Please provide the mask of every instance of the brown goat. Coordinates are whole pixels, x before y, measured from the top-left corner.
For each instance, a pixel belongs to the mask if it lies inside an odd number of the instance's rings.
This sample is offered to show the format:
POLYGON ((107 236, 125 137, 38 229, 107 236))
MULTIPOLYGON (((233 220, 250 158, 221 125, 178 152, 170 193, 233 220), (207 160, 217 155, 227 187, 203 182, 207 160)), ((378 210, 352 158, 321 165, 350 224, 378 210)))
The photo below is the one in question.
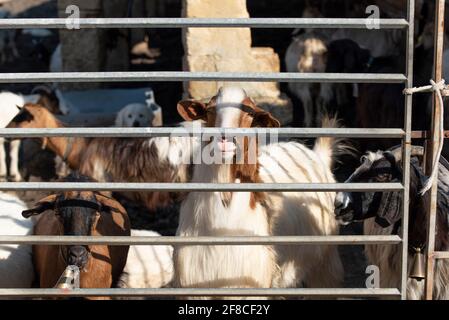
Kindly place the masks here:
MULTIPOLYGON (((26 218, 43 213, 34 227, 34 235, 46 235, 107 236, 130 236, 130 223, 126 211, 117 201, 95 192, 79 191, 69 191, 59 194, 53 194, 41 200, 31 209, 21 212, 26 218)), ((80 288, 109 288, 115 286, 125 266, 129 247, 123 246, 91 245, 87 246, 75 245, 68 246, 60 245, 33 245, 33 258, 38 286, 42 288, 51 288, 55 286, 59 278, 68 265, 77 265, 80 269, 80 288)), ((75 174, 71 174, 63 181, 72 182, 92 182, 89 178, 75 174)))
MULTIPOLYGON (((43 146, 54 152, 65 160, 71 169, 80 170, 78 171, 99 181, 120 182, 186 182, 189 177, 189 167, 184 160, 191 155, 191 139, 187 137, 173 138, 164 137, 147 139, 147 138, 132 139, 118 138, 96 138, 88 139, 84 138, 44 137, 42 140, 43 146)), ((27 104, 7 127, 12 128, 62 128, 65 126, 47 110, 39 105, 27 104)), ((125 194, 128 198, 143 203, 147 208, 152 209, 169 205, 174 200, 178 200, 180 193, 154 192, 137 192, 125 194)))

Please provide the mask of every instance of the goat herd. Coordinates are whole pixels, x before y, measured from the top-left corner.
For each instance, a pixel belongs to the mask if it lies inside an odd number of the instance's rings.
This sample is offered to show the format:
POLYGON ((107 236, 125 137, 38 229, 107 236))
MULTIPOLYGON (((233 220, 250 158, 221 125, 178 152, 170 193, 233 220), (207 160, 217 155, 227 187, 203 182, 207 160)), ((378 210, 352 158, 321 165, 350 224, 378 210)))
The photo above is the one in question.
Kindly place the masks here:
MULTIPOLYGON (((231 288, 308 287, 329 288, 342 286, 344 270, 336 245, 309 246, 305 245, 271 246, 220 245, 134 246, 78 245, 62 246, 34 245, 32 249, 26 246, 1 246, 0 287, 54 287, 68 264, 80 267, 80 286, 84 288, 134 287, 227 287, 231 288)), ((248 140, 242 146, 229 136, 221 136, 199 141, 197 137, 156 137, 147 139, 42 137, 42 145, 63 158, 74 172, 61 180, 69 182, 108 181, 157 182, 250 183, 330 183, 336 182, 331 166, 338 155, 348 149, 341 140, 325 137, 317 138, 313 149, 294 141, 256 145, 257 156, 255 161, 233 162, 240 150, 244 159, 249 159, 248 140), (214 146, 214 153, 222 162, 190 164, 187 160, 210 144, 214 146)), ((240 236, 337 235, 340 223, 364 220, 365 234, 395 234, 400 232, 401 196, 399 192, 352 193, 316 192, 190 192, 186 194, 161 192, 138 192, 125 195, 151 209, 165 206, 175 201, 182 201, 177 236, 240 236)), ((139 235, 158 235, 147 231, 131 230, 126 210, 107 193, 69 191, 49 195, 29 208, 11 194, 2 194, 1 234, 126 236, 139 235), (24 219, 17 218, 21 210, 24 219)), ((206 104, 192 100, 178 102, 178 111, 184 120, 222 128, 279 127, 279 121, 259 107, 239 87, 224 87, 206 104)), ((362 158, 362 163, 347 181, 353 182, 389 182, 401 180, 401 149, 394 148, 386 151, 370 152, 362 158)), ((424 176, 419 165, 423 149, 415 147, 413 151, 410 215, 410 248, 424 248, 425 241, 425 206, 429 196, 419 194, 424 176)), ((380 266, 382 287, 399 287, 399 256, 398 246, 370 245, 366 252, 370 263, 380 266)), ((60 128, 64 125, 43 105, 27 103, 6 128, 60 128)), ((437 250, 447 250, 449 241, 448 216, 449 167, 443 159, 440 167, 437 250)), ((438 261, 435 270, 435 299, 449 298, 447 284, 449 265, 444 261, 438 261)), ((423 295, 423 282, 409 277, 408 297, 418 299, 423 295)), ((324 117, 323 127, 338 127, 337 119, 324 117)))
MULTIPOLYGON (((167 286, 189 288, 334 288, 343 286, 344 268, 336 245, 182 245, 170 246, 44 245, 0 245, 0 288, 54 287, 68 265, 80 267, 80 287, 85 288, 129 287, 139 288, 167 286)), ((257 144, 255 161, 234 162, 239 152, 245 160, 250 158, 249 138, 245 138, 242 146, 229 136, 221 135, 207 140, 194 137, 112 138, 92 138, 40 137, 42 147, 52 151, 64 161, 73 172, 61 179, 66 182, 146 182, 253 183, 334 183, 333 164, 342 153, 352 153, 352 148, 343 140, 327 137, 317 138, 312 148, 295 141, 276 142, 264 145, 257 144), (192 164, 191 158, 209 146, 220 162, 192 164)), ((338 235, 340 225, 363 220, 365 235, 388 235, 401 234, 401 192, 234 192, 131 192, 122 195, 152 210, 181 202, 177 237, 211 236, 251 236, 338 235)), ((68 191, 48 195, 30 208, 17 197, 9 193, 0 193, 0 235, 157 236, 156 232, 132 230, 126 209, 108 193, 68 191)), ((286 55, 287 70, 293 72, 398 72, 400 57, 396 50, 400 34, 376 32, 372 36, 347 30, 321 31, 306 30, 292 41, 286 55)), ((337 119, 324 115, 336 110, 346 125, 364 127, 399 127, 402 91, 394 85, 356 85, 352 86, 320 84, 318 91, 312 84, 291 84, 290 89, 303 103, 305 126, 339 127, 337 119)), ((208 127, 231 128, 277 128, 281 124, 271 114, 259 108, 242 88, 225 86, 207 103, 190 100, 180 101, 177 106, 178 113, 185 121, 180 126, 189 127, 191 121, 208 127)), ((54 115, 59 112, 56 93, 40 87, 32 97, 14 97, 3 92, 0 100, 14 101, 9 123, 1 123, 6 128, 61 128, 65 125, 54 115)), ((377 141, 375 146, 360 146, 361 150, 383 150, 367 153, 347 181, 369 183, 402 181, 401 148, 377 141)), ((423 149, 414 145, 412 152, 410 196, 409 259, 426 246, 426 209, 430 194, 420 194, 425 179, 421 166, 423 149)), ((400 288, 400 247, 395 245, 373 245, 366 246, 366 256, 370 264, 380 267, 380 287, 400 288)), ((449 163, 442 157, 439 166, 436 251, 449 250, 449 163)), ((438 260, 435 265, 434 299, 449 299, 449 260, 438 260)), ((408 299, 423 299, 424 281, 409 276, 407 290, 408 299)), ((11 140, 11 181, 22 180, 17 167, 18 143, 11 140)), ((6 179, 7 171, 3 145, 0 149, 0 175, 6 179)), ((308 7, 303 17, 319 17, 321 13, 308 7)), ((425 42, 427 25, 420 38, 425 42)))

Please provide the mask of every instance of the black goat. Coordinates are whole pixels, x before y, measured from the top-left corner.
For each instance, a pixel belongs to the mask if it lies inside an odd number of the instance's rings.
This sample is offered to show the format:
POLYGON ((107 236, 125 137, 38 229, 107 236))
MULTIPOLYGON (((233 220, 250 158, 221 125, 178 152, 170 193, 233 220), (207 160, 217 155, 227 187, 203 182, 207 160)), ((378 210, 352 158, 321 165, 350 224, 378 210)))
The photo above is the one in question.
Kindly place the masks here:
MULTIPOLYGON (((332 100, 323 96, 323 100, 327 100, 326 107, 334 106, 335 110, 347 126, 353 126, 365 128, 404 128, 404 104, 403 85, 382 83, 378 84, 370 83, 348 85, 340 84, 332 85, 332 100)), ((327 60, 326 72, 341 73, 378 73, 394 74, 405 73, 405 58, 403 54, 385 57, 372 57, 369 51, 360 47, 356 42, 347 39, 333 41, 329 44, 327 60)), ((428 116, 427 108, 429 95, 417 95, 413 97, 416 107, 413 111, 412 126, 413 130, 423 130, 428 127, 426 120, 428 116)), ((427 85, 430 79, 428 72, 431 68, 431 60, 422 58, 428 56, 428 52, 419 48, 415 52, 415 60, 419 62, 415 78, 415 85, 427 85)), ((386 149, 397 144, 396 140, 385 139, 367 140, 362 141, 361 151, 371 150, 386 149)))
MULTIPOLYGON (((388 234, 398 234, 401 226, 401 206, 402 194, 399 190, 391 192, 367 192, 363 193, 351 192, 339 192, 336 197, 335 204, 335 213, 337 218, 343 225, 355 221, 364 221, 364 233, 369 235, 388 234)), ((422 188, 425 177, 419 165, 419 158, 423 153, 423 149, 419 147, 413 147, 410 177, 410 197, 409 210, 410 214, 409 233, 409 257, 411 258, 417 248, 425 250, 427 224, 426 209, 430 200, 430 191, 421 197, 419 192, 422 188)), ((362 163, 349 178, 346 182, 363 182, 367 183, 384 182, 400 182, 402 179, 401 152, 400 148, 395 148, 391 151, 378 151, 374 153, 370 152, 362 158, 362 163)), ((370 263, 379 266, 381 287, 400 287, 400 246, 371 245, 366 247, 366 254, 370 263)), ((435 249, 439 251, 449 251, 449 226, 448 222, 449 210, 449 163, 442 157, 439 168, 437 208, 437 230, 435 242, 435 249)), ((434 299, 449 299, 449 260, 440 260, 435 262, 434 299)), ((424 282, 409 277, 407 288, 407 298, 412 299, 422 299, 424 292, 424 282)))

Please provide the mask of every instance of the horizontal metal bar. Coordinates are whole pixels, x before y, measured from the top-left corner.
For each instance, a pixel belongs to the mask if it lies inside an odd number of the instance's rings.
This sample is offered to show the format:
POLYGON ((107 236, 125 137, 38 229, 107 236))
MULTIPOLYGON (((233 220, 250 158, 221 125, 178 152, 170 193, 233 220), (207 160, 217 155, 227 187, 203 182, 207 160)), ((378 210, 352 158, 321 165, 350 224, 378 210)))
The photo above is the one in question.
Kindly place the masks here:
POLYGON ((118 296, 157 296, 161 297, 184 296, 277 296, 298 296, 321 297, 365 297, 388 296, 396 296, 400 295, 399 290, 395 288, 375 289, 332 288, 318 289, 269 289, 225 288, 216 289, 212 288, 159 288, 155 289, 151 288, 140 289, 119 288, 115 289, 78 289, 74 290, 52 289, 0 289, 0 297, 46 297, 69 296, 75 297, 90 296, 118 296))
POLYGON ((210 135, 248 136, 261 134, 277 136, 287 138, 326 137, 324 136, 355 138, 402 138, 405 134, 402 129, 378 128, 281 128, 274 129, 264 128, 252 128, 248 129, 240 128, 206 128, 190 130, 182 128, 88 128, 83 127, 81 128, 30 128, 10 129, 0 128, 0 137, 11 138, 16 138, 57 137, 109 137, 132 138, 142 137, 181 136, 198 136, 202 134, 210 135))
POLYGON ((105 182, 99 183, 46 182, 0 182, 0 191, 28 191, 26 190, 39 191, 73 190, 80 191, 125 191, 129 192, 150 191, 181 192, 181 191, 194 192, 207 192, 230 191, 240 192, 253 191, 260 192, 264 191, 279 192, 316 192, 357 191, 361 192, 370 191, 403 191, 402 183, 298 183, 197 183, 116 183, 105 182))
POLYGON ((449 259, 449 251, 435 251, 434 254, 434 258, 437 259, 449 259))
POLYGON ((0 236, 0 244, 24 244, 57 245, 70 245, 74 244, 85 245, 181 245, 268 245, 272 244, 281 245, 292 245, 296 244, 307 245, 316 245, 320 244, 337 245, 387 244, 397 244, 401 242, 401 238, 397 235, 375 236, 356 235, 344 236, 340 235, 332 236, 265 236, 213 237, 184 237, 174 236, 152 237, 145 237, 135 236, 131 237, 121 236, 0 236))
MULTIPOLYGON (((348 28, 367 29, 370 20, 362 18, 81 18, 76 21, 76 26, 83 28, 169 28, 202 27, 226 28, 235 27, 268 28, 348 28)), ((74 27, 74 19, 58 18, 23 18, 19 19, 0 19, 0 29, 23 28, 61 28, 74 27)), ((381 29, 402 29, 408 27, 408 22, 404 19, 380 19, 375 21, 378 22, 381 29)))
POLYGON ((57 289, 0 289, 0 297, 59 297, 108 296, 112 297, 129 296, 133 297, 146 296, 171 297, 176 296, 232 296, 236 297, 241 296, 291 296, 326 297, 359 297, 400 296, 399 290, 395 288, 381 288, 377 289, 355 288, 324 288, 316 289, 306 288, 278 289, 234 288, 157 288, 132 289, 130 288, 100 289, 77 289, 73 290, 57 289))
MULTIPOLYGON (((431 136, 430 131, 412 131, 411 136, 414 139, 430 139, 431 136)), ((444 137, 445 139, 449 138, 449 130, 444 130, 444 137)))
POLYGON ((53 82, 113 82, 136 81, 142 82, 155 81, 211 81, 266 82, 310 82, 353 83, 364 83, 368 82, 377 83, 402 83, 406 81, 405 75, 401 74, 371 74, 367 73, 363 74, 349 73, 286 73, 254 72, 250 73, 238 72, 198 72, 178 71, 150 72, 142 71, 140 72, 71 72, 49 73, 1 73, 0 83, 30 83, 53 82))

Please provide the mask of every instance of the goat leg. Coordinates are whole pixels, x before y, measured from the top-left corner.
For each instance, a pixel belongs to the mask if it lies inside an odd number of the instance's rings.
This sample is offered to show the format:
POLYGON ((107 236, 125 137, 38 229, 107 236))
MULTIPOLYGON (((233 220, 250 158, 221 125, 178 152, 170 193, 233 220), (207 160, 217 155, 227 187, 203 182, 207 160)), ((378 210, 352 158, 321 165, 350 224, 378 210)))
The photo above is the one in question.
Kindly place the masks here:
POLYGON ((19 171, 19 156, 20 144, 20 140, 12 140, 10 144, 10 174, 12 181, 13 181, 17 182, 22 180, 22 178, 19 171))
POLYGON ((0 181, 6 181, 7 172, 6 161, 5 144, 5 140, 4 138, 0 138, 0 181))

